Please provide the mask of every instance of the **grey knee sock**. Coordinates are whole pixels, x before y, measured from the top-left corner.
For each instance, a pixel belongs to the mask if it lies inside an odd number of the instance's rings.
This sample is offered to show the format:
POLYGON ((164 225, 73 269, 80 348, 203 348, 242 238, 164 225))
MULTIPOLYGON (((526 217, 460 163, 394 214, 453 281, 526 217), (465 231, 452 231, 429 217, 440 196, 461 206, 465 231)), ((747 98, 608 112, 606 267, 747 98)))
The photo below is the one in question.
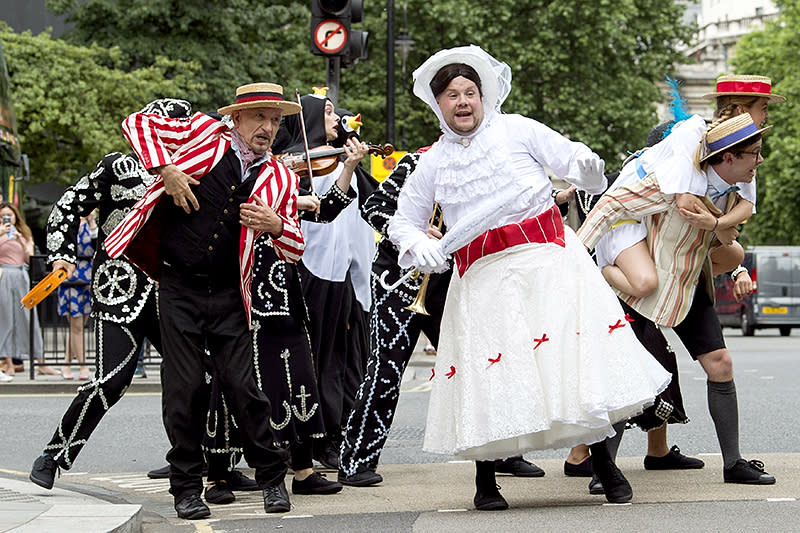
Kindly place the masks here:
POLYGON ((726 382, 717 382, 707 381, 708 404, 710 414, 714 423, 722 454, 724 466, 729 469, 741 457, 739 449, 738 406, 735 384, 733 380, 726 382))

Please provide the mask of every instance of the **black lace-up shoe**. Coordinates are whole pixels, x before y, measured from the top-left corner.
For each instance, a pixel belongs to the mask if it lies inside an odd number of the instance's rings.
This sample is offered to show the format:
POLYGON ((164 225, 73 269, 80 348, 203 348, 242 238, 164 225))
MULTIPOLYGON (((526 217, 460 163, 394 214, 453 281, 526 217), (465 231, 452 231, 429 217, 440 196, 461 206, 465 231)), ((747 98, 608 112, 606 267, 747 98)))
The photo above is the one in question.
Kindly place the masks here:
POLYGON ((168 463, 166 466, 148 471, 147 477, 151 479, 168 479, 170 474, 170 467, 168 463))
POLYGON ((207 506, 201 499, 198 494, 190 494, 177 501, 174 506, 179 518, 191 520, 205 518, 211 515, 210 509, 207 506))
POLYGON ((345 474, 342 470, 339 470, 337 480, 344 485, 362 487, 373 485, 380 483, 384 480, 381 475, 371 470, 365 470, 349 476, 345 474))
POLYGON ((545 474, 544 470, 520 456, 517 456, 495 461, 495 473, 509 474, 518 477, 543 477, 545 474))
POLYGON ((290 511, 291 506, 287 489, 283 480, 276 485, 263 489, 264 506, 267 513, 277 513, 290 511))
POLYGON ((485 511, 489 511, 504 510, 508 509, 508 503, 499 492, 500 486, 495 484, 494 490, 487 490, 485 491, 479 488, 474 497, 474 503, 476 510, 485 511))
POLYGON ((589 493, 593 495, 601 495, 605 493, 603 486, 599 478, 594 474, 593 474, 588 486, 589 493))
POLYGON ((227 481, 228 487, 233 491, 254 491, 259 490, 258 482, 246 476, 245 474, 238 470, 234 469, 228 474, 227 481))
POLYGON ((235 496, 232 491, 232 490, 228 484, 224 482, 214 482, 213 484, 206 487, 205 492, 205 500, 210 503, 220 505, 228 504, 235 501, 235 496))
POLYGON ((338 471, 339 467, 339 461, 338 452, 333 446, 329 446, 320 454, 313 458, 318 461, 324 468, 329 470, 338 471))
POLYGON ((775 477, 769 474, 764 471, 764 463, 758 460, 750 460, 740 459, 730 468, 725 468, 723 471, 724 483, 754 484, 773 484, 776 482, 775 477))
POLYGON ((29 478, 32 482, 46 489, 52 489, 57 471, 60 476, 60 469, 58 464, 52 456, 45 453, 35 460, 30 473, 29 478))
POLYGON ((564 475, 570 477, 591 477, 593 474, 591 457, 586 457, 580 464, 576 465, 564 461, 564 475))
POLYGON ((669 452, 664 457, 645 456, 644 461, 644 468, 647 470, 662 470, 685 469, 699 469, 704 467, 704 462, 699 459, 686 456, 681 453, 677 445, 673 445, 669 452))
POLYGON ((308 495, 317 494, 332 494, 340 492, 343 487, 341 483, 333 481, 327 480, 324 474, 314 472, 302 481, 293 478, 292 485, 292 493, 308 495))
POLYGON ((625 503, 630 501, 633 495, 631 486, 617 466, 613 462, 609 461, 604 464, 593 463, 593 467, 597 476, 602 484, 607 501, 611 503, 625 503))

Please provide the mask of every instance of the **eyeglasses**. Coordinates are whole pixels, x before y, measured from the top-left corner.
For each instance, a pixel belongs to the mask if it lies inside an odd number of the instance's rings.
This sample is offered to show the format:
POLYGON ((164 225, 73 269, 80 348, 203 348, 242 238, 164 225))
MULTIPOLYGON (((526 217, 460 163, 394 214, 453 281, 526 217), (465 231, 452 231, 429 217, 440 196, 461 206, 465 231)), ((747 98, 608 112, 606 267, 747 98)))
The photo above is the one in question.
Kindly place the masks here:
POLYGON ((740 151, 736 153, 739 154, 746 154, 753 155, 755 160, 759 159, 758 158, 761 154, 761 150, 756 150, 758 151, 740 151))

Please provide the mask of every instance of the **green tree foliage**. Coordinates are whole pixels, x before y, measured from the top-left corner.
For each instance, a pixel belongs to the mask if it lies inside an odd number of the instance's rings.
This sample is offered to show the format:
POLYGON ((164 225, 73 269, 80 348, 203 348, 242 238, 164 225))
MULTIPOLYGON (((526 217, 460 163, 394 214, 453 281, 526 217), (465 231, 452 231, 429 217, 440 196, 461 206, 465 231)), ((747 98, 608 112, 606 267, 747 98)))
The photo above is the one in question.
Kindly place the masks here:
MULTIPOLYGON (((59 14, 66 14, 76 28, 63 37, 75 44, 97 44, 104 47, 118 46, 127 63, 123 68, 140 68, 151 65, 163 57, 169 57, 177 66, 186 61, 196 62, 201 67, 197 74, 203 88, 184 95, 200 110, 214 110, 231 102, 236 87, 254 81, 272 81, 280 83, 286 88, 300 87, 300 81, 314 78, 314 69, 324 69, 323 63, 315 62, 309 51, 310 3, 285 0, 158 0, 47 0, 47 7, 59 14)), ((286 90, 287 98, 294 91, 286 90)))
MULTIPOLYGON (((415 42, 415 49, 409 57, 406 84, 402 83, 399 55, 397 60, 397 137, 405 124, 411 148, 428 144, 438 137, 438 126, 432 113, 411 92, 411 72, 428 57, 440 49, 469 44, 479 45, 497 58, 509 64, 513 73, 512 92, 503 108, 505 112, 522 114, 538 120, 575 139, 586 143, 607 160, 609 169, 619 165, 621 152, 642 146, 649 130, 658 121, 654 104, 662 99, 654 83, 664 78, 682 58, 675 48, 690 38, 691 28, 680 22, 684 7, 671 0, 499 0, 483 3, 460 0, 395 0, 397 32, 403 25, 403 6, 406 6, 408 31, 415 42)), ((367 116, 369 131, 378 133, 384 130, 372 129, 377 117, 383 117, 381 99, 368 96, 385 94, 385 40, 378 38, 371 41, 369 60, 342 74, 342 97, 367 116)), ((385 2, 368 2, 364 21, 372 36, 385 36, 385 2)))
MULTIPOLYGON (((681 58, 674 46, 688 38, 690 29, 681 24, 682 7, 672 0, 496 0, 487 4, 463 0, 395 0, 396 34, 404 25, 403 6, 407 14, 407 27, 417 46, 409 58, 404 85, 399 55, 396 60, 396 140, 405 126, 410 149, 428 144, 439 135, 433 115, 410 91, 412 70, 439 49, 467 44, 478 44, 513 68, 514 86, 504 111, 527 115, 589 145, 614 166, 613 159, 623 151, 642 145, 651 126, 657 121, 654 105, 661 97, 653 82, 662 79, 681 58)), ((172 0, 48 0, 49 8, 69 15, 77 29, 66 37, 76 43, 118 46, 133 68, 152 64, 160 55, 199 62, 205 91, 186 95, 201 109, 212 109, 228 102, 235 86, 257 80, 280 82, 290 98, 295 87, 307 94, 312 86, 325 84, 325 59, 309 53, 310 1, 279 0, 199 0, 191 2, 172 0)), ((364 116, 363 136, 375 143, 385 139, 386 66, 386 0, 366 0, 364 22, 353 26, 370 32, 369 59, 342 71, 339 104, 364 116)))
POLYGON ((765 134, 763 152, 766 161, 758 169, 758 212, 745 227, 745 236, 747 244, 800 244, 800 219, 796 207, 800 201, 800 93, 800 72, 797 68, 797 52, 800 48, 800 0, 777 0, 777 4, 781 10, 779 17, 765 26, 763 30, 745 35, 737 44, 734 62, 737 72, 769 76, 773 83, 773 92, 787 97, 787 102, 771 105, 769 109, 769 123, 774 125, 773 129, 765 134))
POLYGON ((29 32, 18 34, 0 22, 0 36, 7 63, 21 146, 30 158, 32 179, 37 182, 56 181, 69 184, 95 166, 97 161, 107 152, 128 150, 120 129, 120 123, 126 114, 141 107, 154 98, 184 93, 196 89, 191 70, 185 65, 180 68, 162 58, 151 65, 128 71, 119 68, 123 58, 120 49, 72 46, 45 33, 34 36, 29 32), (171 71, 171 79, 166 76, 171 71))

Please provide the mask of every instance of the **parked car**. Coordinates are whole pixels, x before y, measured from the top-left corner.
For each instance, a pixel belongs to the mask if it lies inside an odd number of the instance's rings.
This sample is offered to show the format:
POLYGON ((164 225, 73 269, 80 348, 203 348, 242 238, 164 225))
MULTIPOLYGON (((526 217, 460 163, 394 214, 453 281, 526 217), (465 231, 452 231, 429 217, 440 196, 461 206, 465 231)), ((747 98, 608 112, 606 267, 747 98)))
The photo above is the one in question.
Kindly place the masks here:
POLYGON ((737 302, 733 296, 733 282, 727 274, 716 276, 714 281, 716 301, 716 309, 721 325, 729 327, 739 327, 745 336, 752 336, 756 329, 771 328, 778 328, 782 336, 789 336, 793 327, 800 327, 800 246, 754 246, 746 249, 744 265, 748 268, 751 277, 756 284, 756 291, 737 302))

